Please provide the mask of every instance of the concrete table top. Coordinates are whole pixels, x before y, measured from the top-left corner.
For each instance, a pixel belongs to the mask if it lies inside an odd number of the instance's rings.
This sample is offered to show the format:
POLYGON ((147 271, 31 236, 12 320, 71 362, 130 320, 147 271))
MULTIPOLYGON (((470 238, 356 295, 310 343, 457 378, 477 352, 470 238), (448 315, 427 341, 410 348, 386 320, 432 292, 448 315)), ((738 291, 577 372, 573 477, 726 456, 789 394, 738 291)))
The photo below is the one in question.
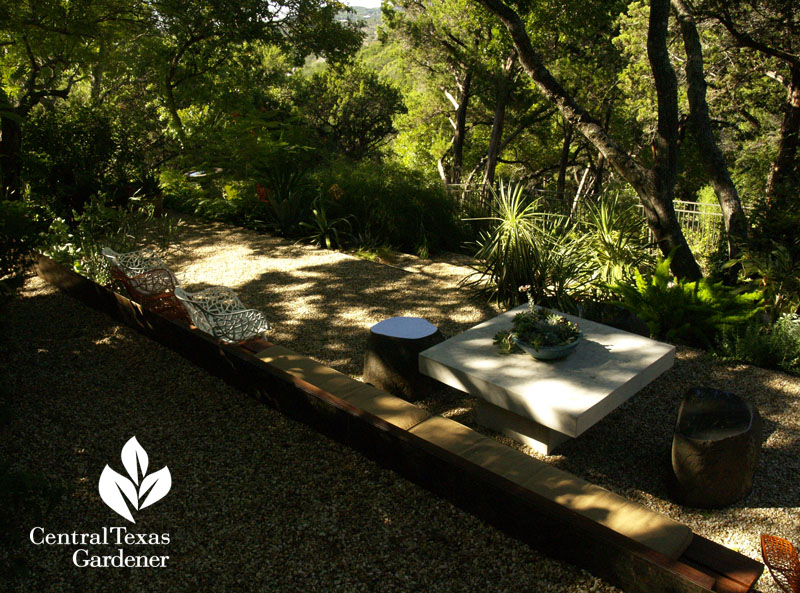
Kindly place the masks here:
POLYGON ((510 329, 515 315, 528 307, 523 305, 478 325, 469 330, 422 352, 419 356, 420 372, 448 385, 483 399, 490 405, 479 411, 478 422, 489 412, 494 415, 510 412, 511 416, 494 420, 511 428, 506 434, 516 437, 527 431, 509 426, 520 419, 531 422, 547 431, 543 436, 527 432, 534 442, 522 441, 546 453, 568 437, 577 437, 673 365, 675 350, 674 346, 570 315, 564 315, 580 326, 584 336, 576 350, 565 359, 553 361, 538 361, 526 354, 501 354, 492 339, 498 331, 510 329))

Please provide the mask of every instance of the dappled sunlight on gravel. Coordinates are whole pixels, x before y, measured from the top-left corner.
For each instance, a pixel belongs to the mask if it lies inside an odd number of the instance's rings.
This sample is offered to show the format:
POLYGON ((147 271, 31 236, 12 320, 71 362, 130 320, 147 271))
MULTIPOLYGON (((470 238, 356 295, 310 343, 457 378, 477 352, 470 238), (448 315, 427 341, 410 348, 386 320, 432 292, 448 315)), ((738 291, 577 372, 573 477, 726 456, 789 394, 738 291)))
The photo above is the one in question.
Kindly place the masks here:
MULTIPOLYGON (((72 567, 67 550, 32 546, 24 537, 37 520, 33 515, 18 516, 23 538, 12 545, 34 569, 10 591, 403 591, 616 591, 600 580, 531 550, 353 451, 294 422, 214 378, 171 351, 85 307, 33 277, 3 322, 0 369, 7 384, 11 424, 0 435, 0 446, 17 467, 69 484, 70 491, 44 520, 49 531, 92 531, 121 521, 98 499, 97 478, 106 463, 119 465, 119 449, 134 433, 151 455, 153 467, 170 466, 174 491, 142 515, 141 530, 172 532, 172 566, 162 571, 81 571, 72 567)), ((474 399, 446 387, 435 390, 419 404, 684 523, 698 533, 760 560, 759 533, 769 532, 800 543, 800 378, 744 365, 722 363, 700 351, 679 346, 674 367, 581 436, 545 459, 519 444, 474 425, 474 399), (670 447, 678 407, 688 387, 702 385, 736 392, 751 400, 763 414, 765 440, 752 494, 726 510, 706 511, 682 507, 670 501, 667 485, 670 447)), ((464 258, 429 261, 401 255, 383 265, 220 224, 189 221, 179 227, 178 246, 167 253, 167 260, 191 290, 218 283, 236 289, 247 305, 264 310, 273 325, 270 340, 359 378, 370 326, 391 316, 424 316, 449 337, 497 314, 457 285, 470 271, 464 258)), ((767 573, 756 586, 759 591, 778 591, 767 573)))

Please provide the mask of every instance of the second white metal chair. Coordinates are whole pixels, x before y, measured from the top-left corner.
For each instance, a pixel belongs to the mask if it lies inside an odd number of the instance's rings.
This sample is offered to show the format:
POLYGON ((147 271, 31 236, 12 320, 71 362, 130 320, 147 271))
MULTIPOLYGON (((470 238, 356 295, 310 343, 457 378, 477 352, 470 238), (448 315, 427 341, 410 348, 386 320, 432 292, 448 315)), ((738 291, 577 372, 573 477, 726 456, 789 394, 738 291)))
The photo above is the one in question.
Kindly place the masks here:
POLYGON ((179 287, 175 288, 175 295, 185 306, 195 326, 199 329, 216 337, 225 342, 236 343, 258 336, 263 335, 272 328, 262 311, 245 307, 236 293, 229 288, 220 286, 207 288, 193 293, 179 287))

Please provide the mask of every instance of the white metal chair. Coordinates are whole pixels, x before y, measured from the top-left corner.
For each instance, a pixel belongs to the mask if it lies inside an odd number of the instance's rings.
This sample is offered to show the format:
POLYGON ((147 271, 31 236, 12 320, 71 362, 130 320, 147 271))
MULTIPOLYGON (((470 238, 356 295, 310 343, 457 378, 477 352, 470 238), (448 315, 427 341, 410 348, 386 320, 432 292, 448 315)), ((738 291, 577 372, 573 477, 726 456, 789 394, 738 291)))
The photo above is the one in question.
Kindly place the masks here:
POLYGON ((225 342, 236 343, 258 336, 264 335, 270 330, 271 326, 263 313, 257 309, 246 308, 234 291, 226 287, 219 286, 207 288, 193 293, 176 286, 174 291, 175 297, 184 304, 195 326, 199 329, 216 337, 225 342))
POLYGON ((152 250, 147 249, 126 253, 119 253, 105 246, 101 252, 108 262, 111 277, 125 288, 131 299, 146 308, 171 319, 180 319, 189 322, 189 316, 183 304, 175 299, 174 290, 180 284, 175 275, 152 250))
POLYGON ((102 248, 102 254, 106 259, 110 266, 119 268, 128 276, 132 276, 156 268, 167 268, 162 260, 151 248, 145 248, 140 250, 123 253, 119 253, 108 247, 102 248))

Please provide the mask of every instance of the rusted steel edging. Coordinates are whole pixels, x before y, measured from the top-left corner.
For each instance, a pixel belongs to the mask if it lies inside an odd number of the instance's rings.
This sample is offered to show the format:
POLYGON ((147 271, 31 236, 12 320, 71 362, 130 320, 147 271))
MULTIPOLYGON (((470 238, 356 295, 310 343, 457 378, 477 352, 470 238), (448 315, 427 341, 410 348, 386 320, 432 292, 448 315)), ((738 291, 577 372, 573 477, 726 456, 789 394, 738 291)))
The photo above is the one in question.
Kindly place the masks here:
MULTIPOLYGON (((222 344, 210 336, 183 323, 169 320, 40 255, 35 267, 41 277, 92 308, 98 309, 179 353, 191 361, 278 410, 355 449, 519 539, 551 556, 580 566, 629 592, 672 591, 679 593, 696 593, 712 591, 746 592, 752 584, 726 578, 716 579, 704 565, 703 559, 722 550, 738 560, 741 555, 695 535, 699 545, 689 546, 699 558, 674 561, 614 531, 387 422, 260 360, 243 348, 222 344)), ((763 570, 763 565, 752 560, 752 572, 763 570)))

